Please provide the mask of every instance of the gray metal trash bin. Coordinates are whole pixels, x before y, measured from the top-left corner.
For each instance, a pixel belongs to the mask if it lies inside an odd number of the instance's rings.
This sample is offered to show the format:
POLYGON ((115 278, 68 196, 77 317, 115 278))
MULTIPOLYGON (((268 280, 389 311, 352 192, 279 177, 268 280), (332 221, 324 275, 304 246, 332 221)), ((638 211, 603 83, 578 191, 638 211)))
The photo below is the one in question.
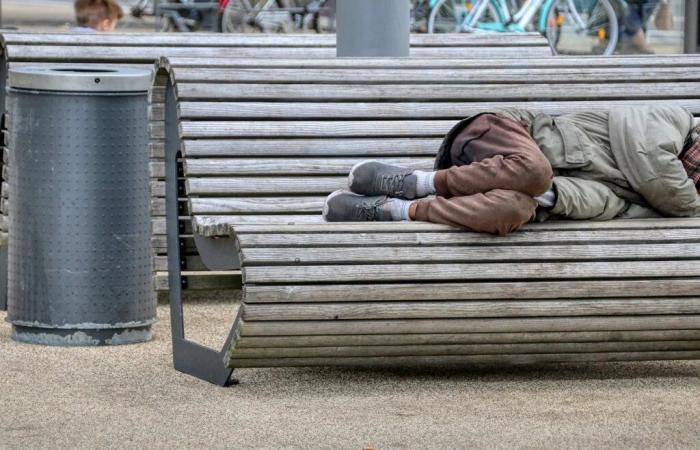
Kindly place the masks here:
POLYGON ((147 341, 152 338, 151 325, 155 320, 155 298, 151 283, 147 94, 151 79, 151 71, 127 69, 96 71, 92 69, 40 68, 22 68, 9 71, 8 94, 9 168, 8 319, 13 325, 13 338, 18 341, 38 344, 72 346, 87 345, 115 345, 147 341))

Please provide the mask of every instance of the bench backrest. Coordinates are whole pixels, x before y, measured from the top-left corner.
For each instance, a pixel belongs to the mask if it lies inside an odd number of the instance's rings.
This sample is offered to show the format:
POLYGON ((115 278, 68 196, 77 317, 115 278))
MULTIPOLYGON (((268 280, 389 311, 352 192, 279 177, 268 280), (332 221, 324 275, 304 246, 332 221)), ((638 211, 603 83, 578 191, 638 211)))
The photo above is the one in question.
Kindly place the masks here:
POLYGON ((693 95, 700 87, 699 57, 574 58, 446 62, 386 60, 381 62, 361 60, 296 61, 272 68, 266 60, 259 68, 254 61, 222 61, 198 66, 191 60, 172 59, 166 63, 177 104, 177 119, 187 197, 182 206, 182 217, 193 220, 194 232, 206 235, 227 234, 229 225, 251 224, 316 223, 322 221, 320 214, 325 196, 346 184, 347 171, 357 162, 369 158, 420 168, 429 168, 443 136, 459 119, 475 112, 501 107, 517 106, 555 114, 566 112, 604 109, 615 105, 676 104, 700 116, 700 103, 693 95))

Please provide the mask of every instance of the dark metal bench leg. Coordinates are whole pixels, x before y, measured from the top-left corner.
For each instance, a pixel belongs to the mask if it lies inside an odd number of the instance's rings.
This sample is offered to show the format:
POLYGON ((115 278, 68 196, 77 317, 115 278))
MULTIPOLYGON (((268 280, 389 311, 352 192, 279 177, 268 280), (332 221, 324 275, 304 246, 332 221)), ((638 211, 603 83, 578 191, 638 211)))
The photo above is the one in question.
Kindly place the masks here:
POLYGON ((226 386, 231 384, 232 369, 225 366, 224 361, 225 353, 234 332, 233 328, 222 350, 217 351, 187 340, 185 335, 182 298, 182 279, 180 265, 180 251, 178 215, 178 169, 179 139, 177 129, 177 119, 174 92, 169 83, 166 94, 166 200, 167 230, 169 284, 169 294, 172 332, 173 358, 175 369, 221 386, 226 386))

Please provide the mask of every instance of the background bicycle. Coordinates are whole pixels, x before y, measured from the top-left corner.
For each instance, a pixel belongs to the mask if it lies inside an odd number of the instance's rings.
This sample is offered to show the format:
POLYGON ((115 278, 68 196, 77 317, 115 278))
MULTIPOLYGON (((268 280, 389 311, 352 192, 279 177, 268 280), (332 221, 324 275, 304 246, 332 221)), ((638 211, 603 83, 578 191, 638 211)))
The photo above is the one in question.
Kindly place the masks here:
POLYGON ((283 33, 313 30, 318 33, 335 32, 335 0, 220 0, 220 9, 222 13, 221 24, 222 31, 231 33, 252 32, 283 33))
POLYGON ((527 31, 539 31, 547 37, 554 51, 559 54, 612 54, 617 44, 619 33, 618 14, 610 0, 527 0, 523 2, 506 0, 438 0, 431 10, 428 24, 429 32, 498 31, 522 32, 527 31))

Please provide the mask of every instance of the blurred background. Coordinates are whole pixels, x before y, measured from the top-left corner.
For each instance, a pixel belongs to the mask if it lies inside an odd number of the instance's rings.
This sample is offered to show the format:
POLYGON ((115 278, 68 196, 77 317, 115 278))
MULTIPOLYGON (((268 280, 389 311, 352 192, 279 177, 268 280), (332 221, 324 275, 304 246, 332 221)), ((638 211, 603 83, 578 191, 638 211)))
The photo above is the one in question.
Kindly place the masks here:
MULTIPOLYGON (((158 9, 159 0, 120 0, 126 16, 119 22, 118 30, 128 32, 166 31, 267 32, 287 33, 296 32, 334 32, 334 6, 333 0, 224 0, 212 1, 198 0, 160 1, 162 9, 158 9), (245 7, 256 9, 255 17, 251 18, 250 10, 244 18, 245 7)), ((0 0, 3 27, 31 31, 68 31, 74 24, 73 0, 0 0)), ((648 2, 651 11, 644 19, 649 50, 658 53, 681 53, 683 49, 684 9, 684 0, 656 0, 648 2), (656 18, 663 2, 669 2, 665 5, 662 20, 656 18)), ((428 32, 428 16, 437 3, 433 0, 413 0, 413 27, 415 32, 428 32)), ((635 48, 622 48, 622 38, 615 53, 635 53, 635 48)), ((516 0, 508 0, 516 8, 523 3, 516 0)), ((634 5, 636 0, 627 0, 634 5)))

